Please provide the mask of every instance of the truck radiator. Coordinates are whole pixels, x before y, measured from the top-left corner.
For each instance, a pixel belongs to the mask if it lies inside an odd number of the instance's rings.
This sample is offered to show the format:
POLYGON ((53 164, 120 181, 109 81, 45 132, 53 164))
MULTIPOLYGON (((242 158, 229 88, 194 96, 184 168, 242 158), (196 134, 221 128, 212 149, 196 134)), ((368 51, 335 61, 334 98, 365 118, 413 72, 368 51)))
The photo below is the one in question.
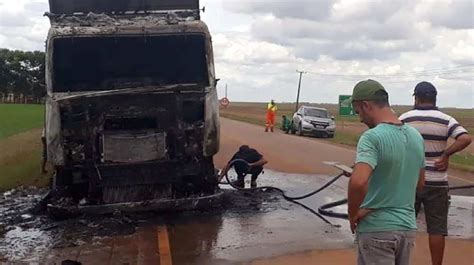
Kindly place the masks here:
POLYGON ((102 136, 102 149, 103 162, 120 163, 132 163, 159 160, 166 158, 166 133, 147 133, 143 134, 131 133, 120 133, 114 132, 112 133, 104 133, 102 136))

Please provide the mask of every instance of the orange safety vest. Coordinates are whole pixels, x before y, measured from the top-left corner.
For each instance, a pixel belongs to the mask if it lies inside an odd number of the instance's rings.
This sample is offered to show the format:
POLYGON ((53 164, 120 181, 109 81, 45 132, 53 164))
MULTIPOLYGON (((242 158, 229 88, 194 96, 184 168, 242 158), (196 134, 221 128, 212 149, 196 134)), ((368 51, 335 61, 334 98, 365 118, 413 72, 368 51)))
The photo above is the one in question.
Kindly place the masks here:
POLYGON ((277 109, 276 103, 275 105, 272 105, 270 102, 267 107, 266 123, 268 127, 268 125, 269 125, 273 126, 275 122, 275 116, 277 109))

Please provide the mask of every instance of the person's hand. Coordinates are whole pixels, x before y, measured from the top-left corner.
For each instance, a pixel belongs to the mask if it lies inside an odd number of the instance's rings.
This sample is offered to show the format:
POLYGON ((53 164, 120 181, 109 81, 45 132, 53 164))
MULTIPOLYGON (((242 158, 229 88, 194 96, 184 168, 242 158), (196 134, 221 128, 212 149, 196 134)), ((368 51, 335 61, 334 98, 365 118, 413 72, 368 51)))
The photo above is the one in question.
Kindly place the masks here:
POLYGON ((349 216, 349 218, 351 231, 354 235, 357 226, 360 221, 364 218, 372 211, 371 209, 361 208, 361 210, 360 208, 355 216, 349 216))
POLYGON ((350 227, 352 234, 354 234, 357 226, 358 220, 357 216, 353 216, 355 217, 349 217, 350 227))
POLYGON ((371 211, 372 213, 372 209, 362 208, 358 210, 357 216, 359 221, 366 217, 371 211))
POLYGON ((438 171, 444 171, 448 169, 449 163, 449 156, 448 156, 444 154, 442 156, 434 161, 434 164, 438 171))

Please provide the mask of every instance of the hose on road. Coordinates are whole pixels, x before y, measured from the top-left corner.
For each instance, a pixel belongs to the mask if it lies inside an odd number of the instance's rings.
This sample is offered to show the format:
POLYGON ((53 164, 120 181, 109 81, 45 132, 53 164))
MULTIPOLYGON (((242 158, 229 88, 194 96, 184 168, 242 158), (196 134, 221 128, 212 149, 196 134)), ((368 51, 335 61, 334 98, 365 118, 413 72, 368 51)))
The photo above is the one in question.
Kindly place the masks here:
MULTIPOLYGON (((302 203, 298 201, 312 196, 320 192, 330 186, 342 176, 344 176, 344 173, 339 174, 333 178, 325 184, 316 190, 311 192, 304 195, 294 197, 286 195, 286 192, 279 188, 271 186, 264 186, 253 188, 242 188, 234 185, 229 179, 228 174, 227 170, 224 175, 228 183, 219 183, 222 184, 229 184, 233 188, 237 190, 245 191, 260 190, 273 190, 279 192, 283 198, 290 202, 297 204, 309 211, 320 218, 325 222, 331 225, 340 227, 339 225, 335 225, 325 218, 324 216, 343 219, 348 219, 348 213, 343 213, 335 212, 329 209, 342 205, 346 204, 348 202, 347 198, 342 199, 337 201, 324 204, 319 207, 317 212, 313 209, 302 203)), ((236 163, 244 163, 250 169, 248 162, 242 159, 235 159, 230 162, 228 168, 230 169, 236 163)), ((474 185, 464 185, 462 186, 458 186, 450 187, 449 190, 456 190, 474 188, 474 185)))
MULTIPOLYGON (((286 192, 279 188, 272 186, 264 186, 253 188, 242 188, 235 185, 231 182, 228 176, 228 170, 223 173, 228 183, 220 183, 223 184, 229 184, 233 188, 237 190, 244 191, 267 190, 273 190, 279 192, 285 200, 299 205, 312 213, 330 225, 340 227, 340 225, 334 225, 327 219, 323 215, 331 217, 347 219, 347 214, 337 213, 331 211, 325 210, 343 204, 347 202, 347 199, 342 200, 332 203, 321 206, 318 210, 318 212, 304 204, 298 201, 312 196, 320 192, 328 187, 345 174, 343 173, 339 174, 333 178, 325 184, 316 190, 311 192, 304 195, 294 197, 286 195, 286 192), (337 204, 334 206, 326 206, 335 203, 337 204), (345 201, 344 203, 340 202, 345 201)), ((242 159, 236 159, 229 162, 229 170, 236 163, 243 163, 249 168, 248 162, 242 159)))

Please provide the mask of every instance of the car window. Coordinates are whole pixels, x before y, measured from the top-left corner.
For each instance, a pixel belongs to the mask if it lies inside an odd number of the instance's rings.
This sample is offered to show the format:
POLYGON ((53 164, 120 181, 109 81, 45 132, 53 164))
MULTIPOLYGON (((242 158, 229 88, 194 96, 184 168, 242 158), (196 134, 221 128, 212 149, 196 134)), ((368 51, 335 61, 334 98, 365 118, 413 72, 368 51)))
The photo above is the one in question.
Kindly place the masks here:
POLYGON ((304 115, 307 116, 322 118, 329 118, 328 112, 324 110, 314 109, 309 109, 309 108, 304 110, 304 115))

